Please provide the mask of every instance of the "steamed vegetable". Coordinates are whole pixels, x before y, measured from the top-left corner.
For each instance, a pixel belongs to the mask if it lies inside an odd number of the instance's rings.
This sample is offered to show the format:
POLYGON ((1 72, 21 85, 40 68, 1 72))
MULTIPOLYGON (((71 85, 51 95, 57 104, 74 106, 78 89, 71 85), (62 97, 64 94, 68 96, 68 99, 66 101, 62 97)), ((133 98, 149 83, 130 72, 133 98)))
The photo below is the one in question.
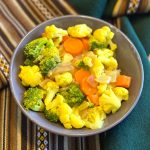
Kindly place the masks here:
POLYGON ((21 80, 23 85, 25 86, 29 86, 34 87, 38 85, 39 85, 43 78, 38 66, 34 65, 35 66, 20 66, 21 70, 19 74, 20 75, 18 75, 21 80))
POLYGON ((131 77, 123 75, 119 75, 117 78, 117 80, 115 84, 117 86, 126 87, 124 88, 129 88, 131 83, 131 77))
POLYGON ((106 26, 103 27, 94 31, 93 35, 95 39, 102 43, 106 43, 107 42, 113 38, 114 34, 115 33, 111 32, 110 28, 106 26))
POLYGON ((46 37, 50 39, 55 38, 57 38, 68 35, 67 31, 57 27, 54 25, 49 25, 51 26, 47 26, 45 29, 44 33, 42 34, 44 38, 45 37, 46 37))
POLYGON ((46 96, 44 100, 44 103, 46 107, 46 110, 50 109, 49 108, 50 102, 52 101, 59 89, 59 87, 56 82, 52 81, 48 81, 50 82, 47 82, 45 86, 43 86, 43 90, 44 88, 47 92, 46 96))
POLYGON ((68 28, 67 30, 69 35, 73 36, 71 37, 81 38, 86 37, 90 35, 92 31, 92 29, 85 24, 78 24, 80 25, 76 25, 68 28))
POLYGON ((24 49, 24 53, 26 57, 26 59, 24 63, 26 64, 24 65, 32 65, 34 60, 39 56, 42 49, 44 48, 48 41, 47 38, 40 38, 36 39, 32 41, 25 45, 24 49))
POLYGON ((58 62, 56 62, 56 60, 52 57, 46 57, 42 59, 39 65, 41 72, 43 75, 47 75, 49 72, 49 71, 53 69, 57 66, 58 62))
POLYGON ((112 112, 113 113, 115 113, 121 106, 121 101, 119 99, 111 89, 106 90, 102 95, 101 95, 99 99, 99 103, 100 103, 102 108, 104 111, 104 112, 108 114, 112 112))
POLYGON ((74 83, 71 84, 65 89, 60 92, 60 93, 64 98, 66 103, 70 105, 71 107, 75 105, 79 105, 84 99, 84 95, 81 91, 78 85, 76 84, 72 84, 74 83))
POLYGON ((129 96, 129 92, 126 88, 120 87, 115 87, 113 90, 116 96, 121 100, 128 100, 129 96))
POLYGON ((57 122, 59 119, 59 112, 60 114, 59 110, 59 106, 63 103, 64 99, 61 95, 57 95, 56 98, 50 101, 49 100, 48 106, 45 110, 44 113, 45 117, 52 122, 57 122))
POLYGON ((25 91, 23 101, 23 105, 27 111, 28 110, 31 109, 31 110, 36 111, 44 111, 45 106, 44 105, 44 104, 42 100, 44 96, 44 92, 43 90, 36 87, 34 88, 29 88, 29 89, 25 91))
POLYGON ((82 79, 83 79, 91 74, 89 73, 91 72, 81 69, 77 71, 76 70, 74 77, 75 75, 75 80, 79 83, 81 83, 82 79))
POLYGON ((78 55, 82 53, 84 48, 84 46, 81 40, 76 38, 70 38, 72 37, 68 38, 68 39, 64 41, 64 47, 65 51, 75 56, 76 55, 78 55))
POLYGON ((68 72, 64 72, 66 73, 59 74, 55 76, 55 80, 58 85, 62 87, 64 87, 68 85, 73 81, 72 76, 72 74, 68 72))
POLYGON ((93 129, 97 129, 102 127, 103 126, 103 122, 105 121, 103 121, 106 117, 106 116, 101 107, 95 107, 87 109, 81 113, 83 114, 81 115, 85 123, 85 126, 88 128, 93 129))

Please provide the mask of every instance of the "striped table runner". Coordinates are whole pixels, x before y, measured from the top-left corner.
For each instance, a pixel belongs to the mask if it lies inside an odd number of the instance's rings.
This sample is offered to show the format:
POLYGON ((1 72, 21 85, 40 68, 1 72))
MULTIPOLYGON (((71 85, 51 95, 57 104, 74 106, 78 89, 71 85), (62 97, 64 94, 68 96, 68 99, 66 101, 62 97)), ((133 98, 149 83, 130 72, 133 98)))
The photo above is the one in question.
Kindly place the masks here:
POLYGON ((0 96, 0 150, 4 149, 5 150, 9 149, 16 150, 20 150, 24 149, 31 150, 37 149, 40 150, 44 149, 45 150, 77 150, 99 150, 100 148, 99 135, 88 137, 82 138, 74 138, 63 136, 59 136, 46 131, 40 127, 35 124, 31 122, 22 114, 20 110, 17 106, 13 98, 9 87, 2 88, 8 84, 7 77, 8 79, 8 74, 10 59, 12 55, 15 48, 20 41, 27 33, 30 30, 38 24, 48 19, 58 16, 69 14, 78 14, 66 1, 62 0, 1 0, 0 3, 0 49, 0 89, 1 87, 0 96))

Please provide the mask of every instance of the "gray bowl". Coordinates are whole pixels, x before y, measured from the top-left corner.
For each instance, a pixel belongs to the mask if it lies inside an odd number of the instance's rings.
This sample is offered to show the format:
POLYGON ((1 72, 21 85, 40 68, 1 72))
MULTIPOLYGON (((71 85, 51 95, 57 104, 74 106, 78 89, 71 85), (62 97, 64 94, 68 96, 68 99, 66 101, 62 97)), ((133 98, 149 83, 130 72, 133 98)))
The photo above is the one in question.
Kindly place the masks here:
POLYGON ((92 17, 84 16, 76 16, 68 15, 70 16, 65 16, 52 19, 45 22, 44 22, 36 27, 32 30, 25 36, 17 47, 14 53, 11 61, 10 72, 10 82, 11 90, 14 96, 16 102, 24 114, 32 121, 47 130, 54 133, 63 135, 74 136, 87 136, 92 135, 103 132, 113 127, 122 121, 130 113, 137 103, 141 93, 143 85, 144 75, 142 63, 139 55, 136 49, 129 39, 118 29, 110 24, 104 21, 92 17), (25 89, 24 88, 21 84, 21 83, 18 77, 19 70, 19 66, 22 64, 24 60, 23 51, 24 46, 30 41, 40 36, 44 29, 47 25, 55 24, 58 28, 59 27, 66 29, 69 25, 70 26, 77 24, 82 24, 80 23, 84 23, 91 27, 92 29, 96 29, 105 25, 109 26, 111 29, 115 34, 114 40, 112 40, 118 44, 117 57, 117 59, 119 63, 119 67, 122 71, 123 73, 132 77, 132 82, 131 86, 129 90, 130 94, 129 100, 127 102, 123 102, 122 105, 121 109, 116 113, 108 116, 104 122, 104 126, 100 129, 93 130, 85 128, 81 129, 65 129, 62 125, 58 124, 52 123, 45 119, 42 113, 39 113, 31 111, 26 111, 23 106, 22 103, 23 94, 25 89))

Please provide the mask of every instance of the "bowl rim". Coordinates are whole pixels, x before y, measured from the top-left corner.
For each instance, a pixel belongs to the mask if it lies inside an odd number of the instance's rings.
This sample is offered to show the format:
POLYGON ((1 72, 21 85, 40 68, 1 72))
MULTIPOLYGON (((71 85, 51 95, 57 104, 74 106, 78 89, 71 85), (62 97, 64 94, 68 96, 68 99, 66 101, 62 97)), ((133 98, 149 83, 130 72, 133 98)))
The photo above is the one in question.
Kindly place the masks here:
POLYGON ((87 136, 96 135, 94 134, 99 134, 108 130, 109 130, 120 123, 122 121, 131 113, 133 109, 136 105, 138 102, 141 95, 142 89, 143 89, 144 77, 144 71, 142 61, 140 56, 139 53, 134 45, 126 35, 119 29, 113 25, 101 19, 85 15, 63 15, 65 16, 55 17, 49 20, 47 20, 43 22, 36 26, 32 29, 24 36, 15 49, 12 57, 10 63, 10 67, 9 80, 11 92, 15 100, 15 101, 25 116, 31 120, 34 123, 38 125, 48 131, 59 135, 75 137, 87 136), (12 83, 13 78, 11 74, 12 74, 13 70, 13 64, 17 51, 18 47, 20 47, 21 43, 24 41, 27 36, 35 30, 36 30, 41 26, 51 21, 53 21, 61 19, 65 19, 67 18, 83 18, 93 20, 99 21, 107 25, 112 28, 113 28, 117 31, 121 33, 122 36, 128 41, 132 48, 134 53, 135 53, 138 60, 141 71, 141 84, 138 95, 137 96, 133 104, 130 108, 122 117, 112 124, 107 127, 98 129, 96 130, 91 130, 94 132, 86 133, 74 133, 73 131, 68 133, 60 132, 56 130, 55 131, 47 127, 44 127, 39 124, 38 121, 35 120, 27 114, 27 112, 22 106, 19 102, 16 97, 15 90, 15 88, 12 83))

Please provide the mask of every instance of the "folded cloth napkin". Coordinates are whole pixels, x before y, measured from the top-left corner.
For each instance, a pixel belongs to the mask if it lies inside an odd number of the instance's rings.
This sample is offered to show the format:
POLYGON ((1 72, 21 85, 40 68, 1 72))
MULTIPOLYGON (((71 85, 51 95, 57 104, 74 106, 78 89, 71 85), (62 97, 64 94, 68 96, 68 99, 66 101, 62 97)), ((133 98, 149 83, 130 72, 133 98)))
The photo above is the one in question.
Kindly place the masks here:
POLYGON ((149 12, 150 0, 113 0, 109 1, 105 0, 81 0, 55 1, 56 0, 47 1, 33 0, 29 1, 9 0, 4 0, 0 1, 1 7, 0 20, 1 18, 1 30, 0 28, 1 35, 0 46, 1 44, 0 53, 0 100, 0 139, 1 143, 0 149, 53 149, 63 149, 65 150, 70 149, 74 150, 78 149, 89 150, 93 149, 120 150, 134 149, 139 150, 148 150, 150 147, 150 131, 149 127, 150 123, 150 117, 149 113, 150 99, 149 85, 150 77, 150 65, 148 60, 148 56, 150 52, 150 43, 149 45, 150 33, 149 28, 150 22, 150 18, 149 14, 135 16, 121 17, 115 18, 118 16, 140 12, 149 12), (135 45, 141 57, 144 68, 145 78, 143 92, 137 105, 131 114, 121 123, 112 129, 102 134, 84 138, 72 138, 56 135, 48 132, 32 123, 23 115, 14 102, 8 85, 8 81, 10 57, 12 56, 13 51, 23 36, 36 25, 48 19, 58 16, 69 14, 77 14, 81 14, 93 16, 108 20, 122 30, 131 40, 135 45), (113 19, 109 17, 115 17, 113 19))

